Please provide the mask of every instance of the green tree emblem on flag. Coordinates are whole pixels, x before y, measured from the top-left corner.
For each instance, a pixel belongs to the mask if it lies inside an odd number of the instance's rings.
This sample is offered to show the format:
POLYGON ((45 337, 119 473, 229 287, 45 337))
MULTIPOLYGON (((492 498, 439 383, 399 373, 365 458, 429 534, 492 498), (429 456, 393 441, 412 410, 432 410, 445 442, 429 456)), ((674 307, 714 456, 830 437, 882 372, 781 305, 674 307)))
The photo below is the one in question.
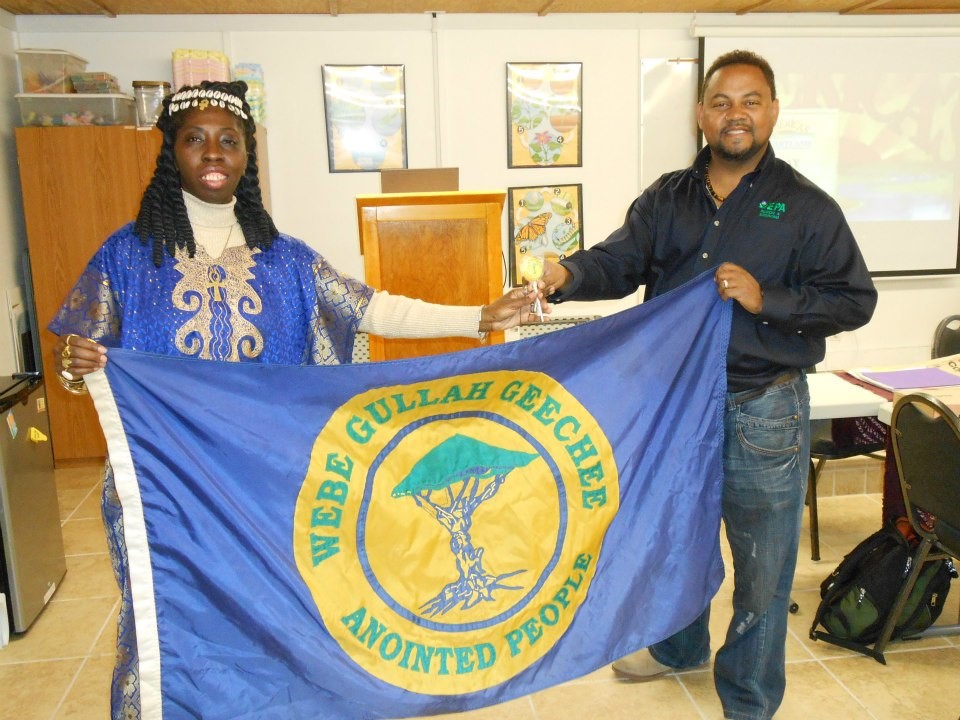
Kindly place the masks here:
POLYGON ((459 605, 463 609, 468 609, 483 601, 491 601, 495 590, 517 590, 522 588, 505 584, 503 580, 526 571, 522 568, 502 575, 490 572, 483 567, 484 548, 474 546, 471 534, 474 513, 481 504, 494 496, 512 471, 527 465, 539 456, 535 453, 524 452, 497 447, 476 439, 457 434, 440 443, 420 459, 406 476, 392 491, 393 498, 411 496, 419 507, 435 518, 450 535, 450 547, 455 557, 459 575, 458 579, 447 584, 440 593, 422 605, 420 609, 430 616, 446 613, 459 605))

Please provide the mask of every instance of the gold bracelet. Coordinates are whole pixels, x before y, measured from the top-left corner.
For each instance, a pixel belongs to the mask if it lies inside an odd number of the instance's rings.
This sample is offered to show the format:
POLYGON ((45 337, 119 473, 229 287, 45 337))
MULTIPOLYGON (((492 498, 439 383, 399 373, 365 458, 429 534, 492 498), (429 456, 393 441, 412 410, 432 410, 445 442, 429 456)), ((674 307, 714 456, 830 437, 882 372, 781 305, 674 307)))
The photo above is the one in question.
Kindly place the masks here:
POLYGON ((81 378, 79 379, 69 380, 59 373, 56 376, 62 387, 68 392, 75 395, 84 395, 88 393, 84 380, 81 378))

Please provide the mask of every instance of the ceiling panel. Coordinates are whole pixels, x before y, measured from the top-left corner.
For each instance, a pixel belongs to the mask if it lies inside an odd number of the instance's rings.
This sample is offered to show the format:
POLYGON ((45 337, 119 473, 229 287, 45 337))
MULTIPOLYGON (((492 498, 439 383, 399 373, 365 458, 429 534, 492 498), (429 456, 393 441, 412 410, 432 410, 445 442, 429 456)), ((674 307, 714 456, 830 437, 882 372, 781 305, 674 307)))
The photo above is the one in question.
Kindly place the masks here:
POLYGON ((465 13, 515 13, 548 15, 558 13, 810 13, 867 14, 897 14, 960 13, 960 0, 0 0, 0 8, 16 15, 101 15, 176 14, 321 14, 325 15, 422 13, 436 11, 452 14, 465 13))

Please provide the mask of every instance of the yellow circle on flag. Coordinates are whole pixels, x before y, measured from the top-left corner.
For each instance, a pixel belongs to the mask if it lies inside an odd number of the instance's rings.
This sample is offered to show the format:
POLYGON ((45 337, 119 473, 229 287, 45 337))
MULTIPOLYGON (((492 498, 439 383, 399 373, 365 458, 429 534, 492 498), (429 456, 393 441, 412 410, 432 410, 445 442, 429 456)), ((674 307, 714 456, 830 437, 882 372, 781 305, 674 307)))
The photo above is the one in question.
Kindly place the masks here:
POLYGON ((585 599, 593 579, 604 535, 619 506, 619 481, 612 448, 593 416, 559 383, 545 374, 526 371, 489 371, 369 390, 350 399, 335 411, 317 437, 297 503, 294 524, 294 555, 328 633, 355 662, 381 680, 411 691, 429 694, 461 694, 486 689, 508 680, 543 657, 561 639, 585 599))

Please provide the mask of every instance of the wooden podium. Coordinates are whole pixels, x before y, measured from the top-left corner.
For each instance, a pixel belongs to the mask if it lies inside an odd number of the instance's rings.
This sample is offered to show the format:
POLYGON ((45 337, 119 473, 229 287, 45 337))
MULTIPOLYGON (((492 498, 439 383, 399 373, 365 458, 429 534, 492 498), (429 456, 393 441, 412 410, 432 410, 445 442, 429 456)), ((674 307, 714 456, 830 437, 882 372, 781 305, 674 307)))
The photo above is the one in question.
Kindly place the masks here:
MULTIPOLYGON (((503 295, 503 269, 501 242, 501 221, 505 192, 458 192, 395 193, 357 196, 357 207, 361 251, 365 261, 365 280, 371 287, 435 303, 462 305, 486 305, 503 295)), ((406 340, 370 336, 370 360, 380 360, 422 356, 479 347, 481 341, 467 338, 449 338, 406 340)), ((503 342, 503 332, 490 333, 489 343, 503 342)))

